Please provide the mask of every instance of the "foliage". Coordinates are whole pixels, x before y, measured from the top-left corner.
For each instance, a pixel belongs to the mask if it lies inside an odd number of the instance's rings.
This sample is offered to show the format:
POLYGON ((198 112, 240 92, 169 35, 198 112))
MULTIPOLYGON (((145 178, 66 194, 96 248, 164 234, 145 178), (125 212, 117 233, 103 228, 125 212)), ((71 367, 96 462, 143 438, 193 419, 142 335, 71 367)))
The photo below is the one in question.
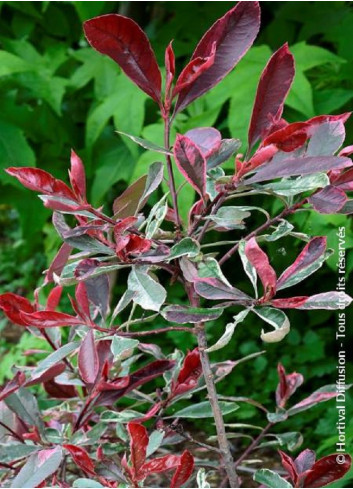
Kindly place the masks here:
MULTIPOLYGON (((86 38, 97 51, 112 58, 120 68, 84 47, 72 55, 83 63, 74 74, 86 84, 93 79, 98 86, 96 66, 89 63, 94 58, 107 65, 104 96, 87 117, 85 165, 74 150, 71 155, 70 186, 57 174, 35 166, 30 147, 8 117, 4 123, 5 144, 20 152, 6 169, 5 184, 15 177, 23 186, 39 193, 45 208, 53 210, 53 224, 63 244, 49 266, 43 282, 34 294, 34 302, 9 291, 0 296, 0 305, 9 321, 45 340, 54 351, 33 365, 18 369, 1 390, 2 427, 11 444, 4 454, 4 480, 13 487, 43 484, 51 478, 52 484, 87 484, 87 476, 93 485, 112 487, 137 484, 169 469, 175 469, 170 487, 182 486, 193 475, 194 457, 189 451, 148 458, 156 451, 185 440, 213 451, 221 471, 225 471, 231 488, 239 485, 236 469, 273 428, 295 414, 336 396, 337 392, 327 385, 287 409, 287 401, 304 380, 298 373, 287 375, 280 363, 275 412, 270 411, 256 399, 217 395, 215 386, 239 364, 226 356, 227 346, 249 316, 266 324, 259 337, 267 344, 282 341, 290 332, 290 319, 283 310, 333 310, 346 308, 352 299, 342 291, 312 293, 283 297, 281 290, 295 286, 321 268, 332 255, 323 236, 314 237, 301 232, 300 217, 304 212, 345 218, 352 213, 352 174, 351 147, 342 148, 348 114, 315 117, 305 72, 316 66, 314 61, 299 68, 294 82, 294 57, 286 44, 278 48, 263 69, 263 58, 268 52, 255 47, 249 52, 250 66, 258 66, 259 85, 249 88, 249 70, 241 59, 254 41, 259 28, 259 5, 255 2, 241 2, 225 14, 203 36, 187 65, 175 80, 175 53, 170 43, 165 55, 165 86, 155 55, 144 32, 129 18, 114 14, 92 18, 84 23, 86 38), (92 177, 95 154, 95 143, 104 137, 104 126, 112 117, 121 132, 121 158, 139 160, 123 177, 134 182, 114 199, 112 215, 99 206, 103 197, 123 175, 114 161, 115 175, 108 181, 112 160, 99 166, 88 198, 86 176, 92 177), (242 401, 266 413, 268 424, 234 463, 224 428, 223 417, 236 411, 242 401), (180 431, 179 418, 196 419, 206 417, 215 419, 219 449, 205 444, 180 431), (139 342, 140 338, 161 334, 190 335, 199 345, 185 356, 178 349, 169 355, 155 344, 139 342), (269 258, 272 242, 283 239, 292 244, 298 239, 306 243, 283 273, 278 274, 276 260, 269 258), (237 313, 213 346, 208 345, 206 331, 216 320, 237 313), (244 88, 255 100, 247 114, 232 123, 233 108, 242 95, 242 75, 244 88), (158 104, 159 118, 146 133, 141 128, 148 97, 158 104), (224 264, 232 257, 243 269, 251 284, 226 278, 224 264), (222 138, 221 132, 211 126, 229 101, 229 132, 238 138, 222 138), (206 250, 211 245, 219 254, 223 245, 213 238, 223 233, 239 237, 221 257, 206 250), (57 311, 64 287, 70 287, 72 313, 57 311), (207 388, 208 400, 191 405, 188 398, 207 388), (210 363, 208 353, 223 349, 221 362, 210 363), (258 227, 251 221, 258 211, 267 217, 258 227), (306 116, 306 122, 291 122, 298 112, 306 116), (287 101, 289 118, 283 119, 284 103, 291 86, 287 101), (127 81, 123 72, 143 91, 142 95, 127 81), (26 154, 29 166, 20 167, 18 162, 26 154), (135 329, 147 322, 153 325, 151 330, 135 329), (242 144, 248 141, 245 154, 236 154, 242 144), (120 455, 129 442, 129 459, 120 455), (149 394, 139 388, 152 381, 149 394), (33 385, 40 393, 39 404, 33 395, 33 385), (228 201, 239 198, 240 205, 228 205, 228 201), (239 61, 238 68, 219 84, 239 61), (114 302, 114 289, 119 289, 119 299, 114 302), (149 151, 141 154, 134 143, 149 151), (162 156, 167 163, 154 162, 162 156), (156 358, 146 364, 149 354, 156 358), (247 139, 243 134, 249 122, 247 139)), ((41 94, 53 111, 58 113, 66 84, 53 70, 69 61, 54 43, 49 47, 56 59, 42 57, 46 69, 27 64, 40 58, 22 41, 8 41, 9 51, 3 51, 5 74, 19 91, 28 85, 36 90, 49 78, 56 84, 50 94, 41 94)), ((299 460, 312 451, 303 451, 295 461, 282 452, 282 461, 294 485, 300 479, 309 487, 323 486, 345 475, 350 466, 349 454, 344 465, 338 465, 330 455, 299 469, 299 460)), ((273 471, 264 468, 254 475, 256 481, 274 488, 285 480, 273 471)), ((293 449, 302 443, 298 433, 275 434, 280 444, 293 449)), ((343 64, 341 59, 324 50, 314 51, 319 64, 343 64)), ((240 359, 261 361, 260 351, 240 359)), ((196 479, 206 488, 205 473, 199 472, 196 479)), ((339 227, 339 240, 345 241, 344 227, 339 227)), ((303 45, 292 47, 300 55, 303 45)))

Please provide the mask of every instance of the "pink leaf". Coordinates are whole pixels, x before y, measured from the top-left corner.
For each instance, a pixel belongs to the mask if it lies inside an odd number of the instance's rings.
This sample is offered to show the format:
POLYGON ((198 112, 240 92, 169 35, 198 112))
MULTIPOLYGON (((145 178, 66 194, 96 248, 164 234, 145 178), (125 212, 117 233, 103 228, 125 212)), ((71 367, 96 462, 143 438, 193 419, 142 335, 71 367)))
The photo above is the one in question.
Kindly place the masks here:
POLYGON ((14 323, 20 325, 25 326, 27 324, 21 316, 21 312, 32 313, 36 310, 29 301, 28 299, 12 293, 6 293, 1 295, 0 296, 0 309, 2 309, 7 317, 14 323))
POLYGON ((251 46, 256 38, 260 25, 260 8, 258 2, 241 1, 221 18, 215 22, 211 28, 207 31, 198 44, 192 56, 191 61, 197 58, 204 58, 208 56, 214 43, 216 44, 216 55, 213 65, 206 71, 190 86, 180 92, 176 105, 175 111, 179 112, 182 110, 194 100, 202 95, 221 81, 234 67, 245 54, 251 46))
POLYGON ((321 488, 341 478, 350 470, 351 466, 351 459, 350 455, 346 454, 344 455, 345 459, 345 463, 341 464, 337 462, 337 454, 333 454, 322 458, 315 463, 310 470, 306 476, 303 482, 303 487, 312 488, 321 488))
POLYGON ((145 463, 142 468, 141 472, 146 476, 153 473, 160 473, 174 468, 178 466, 180 462, 180 457, 175 455, 166 455, 166 456, 155 458, 145 463))
POLYGON ((63 197, 70 199, 75 200, 75 196, 69 187, 65 183, 60 180, 55 179, 52 175, 45 171, 38 168, 26 167, 13 167, 6 169, 6 172, 12 176, 16 177, 22 185, 31 190, 48 195, 63 197))
POLYGON ((280 450, 278 450, 279 454, 280 454, 281 460, 282 465, 287 472, 294 483, 295 485, 299 477, 298 476, 297 469, 294 462, 292 458, 285 453, 280 450))
POLYGON ((316 391, 306 398, 293 406, 288 410, 288 415, 293 415, 300 412, 310 408, 318 404, 318 403, 327 401, 337 396, 338 392, 331 387, 333 386, 324 386, 316 391))
POLYGON ((286 298, 280 299, 274 299, 270 301, 271 305, 275 307, 275 308, 284 309, 282 308, 289 309, 293 309, 298 308, 304 304, 306 303, 309 298, 308 296, 299 296, 297 297, 286 298))
POLYGON ((316 456, 314 451, 309 449, 305 449, 298 455, 294 461, 295 466, 298 473, 301 474, 311 469, 311 468, 315 462, 316 456))
POLYGON ((336 187, 336 186, 342 190, 348 191, 352 191, 353 189, 353 168, 350 169, 344 172, 337 172, 338 174, 332 181, 330 176, 330 179, 332 184, 336 187))
POLYGON ((71 185, 76 195, 82 202, 86 202, 86 178, 84 166, 82 161, 76 153, 71 149, 71 169, 69 173, 71 185))
POLYGON ((175 57, 172 45, 172 42, 170 42, 165 51, 165 57, 166 79, 166 86, 165 91, 168 98, 170 92, 171 86, 174 78, 175 72, 175 57))
POLYGON ((134 472, 134 476, 138 481, 140 474, 140 472, 145 462, 146 458, 146 453, 149 440, 146 428, 143 425, 136 423, 131 422, 127 424, 127 428, 130 436, 130 452, 132 467, 134 472))
POLYGON ((286 374, 283 364, 279 363, 277 368, 279 377, 279 383, 277 387, 276 394, 276 402, 278 407, 284 408, 289 398, 293 395, 297 388, 303 384, 304 379, 302 375, 295 372, 290 374, 286 374))
POLYGON ((314 194, 308 198, 308 202, 311 203, 315 210, 322 214, 335 214, 339 212, 347 201, 347 197, 344 191, 336 186, 329 185, 324 188, 318 192, 314 194))
POLYGON ((174 97, 183 90, 189 87, 205 72, 214 64, 216 52, 216 43, 214 43, 208 56, 204 57, 198 57, 193 59, 188 63, 179 76, 177 80, 176 85, 173 91, 172 97, 174 97))
POLYGON ((306 271, 308 268, 310 266, 322 257, 326 250, 327 242, 327 238, 324 236, 319 236, 312 239, 307 243, 293 264, 284 271, 279 278, 277 282, 277 288, 280 289, 285 287, 287 282, 294 276, 296 276, 306 271))
POLYGON ((84 29, 86 37, 91 46, 99 52, 108 56, 114 60, 121 68, 129 78, 154 100, 160 104, 161 88, 161 76, 155 56, 148 39, 146 35, 138 25, 133 20, 117 14, 108 14, 88 20, 84 24, 84 29))
POLYGON ((64 444, 63 446, 70 454, 75 464, 84 472, 88 475, 92 476, 96 475, 94 464, 91 458, 85 449, 71 444, 64 444))
POLYGON ((89 330, 80 347, 78 357, 78 366, 81 377, 84 382, 88 384, 93 384, 97 376, 99 368, 99 363, 97 351, 95 343, 93 331, 89 330))
POLYGON ((183 486, 190 477, 194 469, 194 459, 189 451, 185 450, 180 458, 180 462, 172 479, 170 487, 173 488, 177 488, 183 486))
POLYGON ((180 171, 186 179, 200 195, 200 196, 204 198, 206 191, 206 176, 207 166, 206 161, 199 148, 195 145, 193 141, 186 137, 178 134, 176 140, 174 147, 174 155, 176 163, 180 171))
POLYGON ((3 386, 1 387, 0 394, 0 401, 1 401, 9 396, 13 393, 17 391, 26 381, 26 377, 24 373, 22 372, 17 372, 15 376, 3 386))
POLYGON ((255 238, 252 238, 246 242, 245 249, 245 253, 247 257, 250 262, 254 267, 263 285, 264 291, 264 300, 268 300, 275 295, 276 291, 276 274, 274 270, 271 266, 268 258, 265 252, 261 250, 257 243, 255 238))
POLYGON ((198 147, 201 151, 205 158, 209 157, 212 154, 219 149, 222 140, 220 132, 216 129, 212 127, 199 127, 201 128, 190 129, 184 136, 188 138, 194 142, 198 147))
POLYGON ((283 108, 284 102, 294 78, 294 59, 288 48, 288 44, 285 44, 273 54, 266 66, 261 76, 258 87, 248 134, 249 148, 252 148, 271 125, 271 117, 280 118, 283 108))
POLYGON ((63 287, 61 286, 55 286, 50 292, 47 300, 46 309, 50 311, 54 311, 57 307, 59 304, 62 295, 63 287))
POLYGON ((22 319, 24 324, 28 326, 33 326, 41 329, 62 326, 74 326, 82 324, 82 320, 76 317, 63 313, 59 312, 45 311, 39 311, 31 313, 21 312, 20 316, 22 319))

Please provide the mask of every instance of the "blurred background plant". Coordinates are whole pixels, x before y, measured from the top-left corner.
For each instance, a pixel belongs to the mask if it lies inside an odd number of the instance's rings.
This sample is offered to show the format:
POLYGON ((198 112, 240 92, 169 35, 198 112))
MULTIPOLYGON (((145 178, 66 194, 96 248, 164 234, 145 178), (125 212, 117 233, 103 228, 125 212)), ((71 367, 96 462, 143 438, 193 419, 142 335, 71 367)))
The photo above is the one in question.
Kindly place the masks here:
MULTIPOLYGON (((229 9, 229 2, 106 2, 102 1, 30 2, 3 1, 0 5, 0 223, 0 292, 29 293, 39 281, 41 272, 56 252, 59 241, 48 219, 50 214, 36 197, 1 170, 10 166, 36 166, 49 171, 59 178, 66 179, 70 150, 72 146, 84 160, 93 204, 109 206, 127 184, 146 172, 148 165, 159 158, 157 153, 145 152, 115 131, 123 131, 162 144, 162 121, 155 107, 122 73, 114 62, 89 48, 84 38, 81 25, 84 20, 105 13, 116 12, 133 17, 147 32, 162 66, 165 47, 172 36, 178 63, 189 56, 201 35, 213 21, 229 9)), ((296 60, 296 78, 285 107, 285 118, 289 121, 303 120, 318 114, 345 112, 353 106, 353 51, 350 46, 353 29, 353 2, 262 2, 262 29, 256 44, 228 77, 212 91, 193 104, 176 121, 176 129, 182 133, 193 127, 213 125, 222 131, 223 137, 245 138, 259 76, 271 53, 287 40, 296 60)), ((238 368, 232 378, 222 383, 222 395, 253 395, 263 402, 273 391, 277 381, 276 364, 280 359, 289 371, 296 370, 305 375, 308 392, 326 383, 334 383, 337 357, 335 337, 336 315, 327 310, 306 316, 308 323, 303 323, 295 311, 290 311, 292 330, 287 339, 279 344, 266 344, 266 354, 238 368)), ((333 451, 335 440, 332 436, 336 419, 335 404, 330 403, 287 422, 288 431, 303 431, 306 445, 316 447, 320 441, 319 456, 333 451)), ((0 368, 0 382, 8 376, 10 365, 31 362, 31 354, 24 356, 25 351, 33 352, 44 347, 40 340, 18 330, 1 318, 0 353, 3 357, 0 368)), ((350 217, 302 213, 295 219, 301 230, 311 235, 327 235, 329 248, 337 249, 337 229, 341 224, 347 227, 347 251, 353 247, 350 217)), ((222 351, 222 358, 236 358, 263 349, 258 333, 258 326, 248 321, 247 328, 240 328, 235 340, 222 351)), ((335 252, 325 266, 297 291, 301 295, 319 290, 319 284, 325 283, 327 290, 335 288, 337 256, 335 252)), ((297 251, 287 248, 285 239, 272 244, 271 255, 283 268, 295 258, 297 251)), ((173 334, 160 340, 164 348, 190 348, 189 340, 182 334, 173 334)), ((235 418, 256 425, 256 410, 243 403, 235 418)), ((181 190, 182 216, 186 215, 195 197, 189 187, 181 190)), ((214 340, 220 336, 224 324, 210 324, 209 333, 214 340)), ((237 271, 228 267, 227 276, 246 290, 246 281, 240 284, 237 271)), ((353 120, 348 125, 347 145, 353 142, 353 120)), ((353 254, 348 252, 347 274, 353 271, 353 254)), ((347 439, 352 439, 353 425, 353 419, 347 427, 347 439)), ((348 310, 347 325, 352 323, 352 312, 348 310)), ((336 488, 348 483, 347 479, 337 483, 336 488)))

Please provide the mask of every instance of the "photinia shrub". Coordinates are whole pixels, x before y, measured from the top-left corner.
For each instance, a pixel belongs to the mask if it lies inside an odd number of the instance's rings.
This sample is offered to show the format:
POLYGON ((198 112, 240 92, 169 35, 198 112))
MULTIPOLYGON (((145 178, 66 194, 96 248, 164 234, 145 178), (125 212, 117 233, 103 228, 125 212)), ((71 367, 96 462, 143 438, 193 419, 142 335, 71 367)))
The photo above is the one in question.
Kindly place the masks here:
MULTIPOLYGON (((287 219, 298 211, 352 214, 353 169, 351 147, 343 148, 346 122, 350 114, 324 115, 300 122, 288 123, 281 114, 294 77, 294 60, 287 43, 274 53, 261 74, 250 123, 246 155, 237 154, 241 141, 225 138, 213 127, 197 127, 171 141, 171 129, 181 111, 221 81, 247 52, 256 38, 260 24, 260 10, 258 2, 240 2, 206 31, 185 68, 177 76, 172 43, 166 47, 164 84, 153 50, 145 34, 133 20, 113 13, 86 21, 83 30, 91 47, 115 60, 128 77, 158 105, 165 127, 163 147, 129 134, 124 134, 145 149, 161 153, 166 163, 157 162, 115 199, 110 215, 91 205, 87 199, 85 169, 80 157, 72 151, 69 184, 38 168, 12 167, 5 170, 26 187, 38 193, 45 206, 53 211, 53 225, 63 242, 32 301, 10 292, 0 296, 0 306, 8 320, 45 339, 52 350, 35 365, 13 370, 13 378, 0 389, 1 477, 4 487, 129 487, 165 485, 172 487, 210 487, 204 467, 211 466, 230 487, 240 487, 244 460, 269 436, 276 437, 278 444, 294 451, 303 441, 298 433, 271 434, 271 429, 296 414, 337 396, 335 386, 325 386, 288 408, 290 398, 305 380, 300 373, 287 374, 282 364, 278 365, 279 382, 273 412, 249 397, 220 397, 215 385, 235 368, 239 361, 210 362, 209 354, 229 344, 236 328, 251 313, 264 325, 260 335, 263 342, 283 341, 291 328, 285 309, 301 309, 304 317, 315 309, 345 309, 353 300, 342 291, 325 291, 309 296, 294 296, 283 290, 300 283, 321 267, 330 255, 324 236, 309 236, 297 231, 287 219), (249 402, 261 410, 268 423, 242 454, 235 453, 228 439, 223 417, 237 409, 237 402, 249 402), (303 240, 297 259, 280 274, 266 252, 267 244, 285 236, 303 240), (185 355, 179 351, 167 356, 150 338, 171 331, 181 331, 195 337, 199 346, 185 355), (218 447, 193 438, 183 427, 182 419, 208 418, 215 424, 218 447), (180 215, 174 173, 180 172, 197 198, 185 222, 180 215), (225 262, 238 259, 255 292, 249 295, 227 280, 225 262), (279 200, 283 209, 272 217, 259 207, 237 204, 236 199, 256 195, 279 200), (207 322, 221 320, 226 308, 235 313, 233 322, 225 325, 224 334, 211 346, 206 339, 207 322), (214 252, 208 254, 205 241, 213 229, 237 239, 224 255, 220 244, 213 242, 214 252), (181 284, 186 299, 181 305, 165 287, 167 281, 181 284), (249 229, 246 219, 259 210, 268 216, 257 229, 249 229), (147 204, 165 179, 170 190, 151 207, 147 204), (60 303, 64 288, 68 286, 71 312, 61 312, 60 303), (123 277, 124 292, 117 298, 114 292, 114 279, 123 277), (191 396, 203 390, 207 393, 204 401, 196 404, 191 396), (234 171, 225 173, 221 165, 234 158, 234 171)), ((268 487, 321 487, 342 477, 352 464, 349 455, 341 465, 332 454, 315 462, 314 451, 307 449, 293 459, 281 450, 280 455, 286 476, 265 468, 255 472, 254 480, 268 487)))

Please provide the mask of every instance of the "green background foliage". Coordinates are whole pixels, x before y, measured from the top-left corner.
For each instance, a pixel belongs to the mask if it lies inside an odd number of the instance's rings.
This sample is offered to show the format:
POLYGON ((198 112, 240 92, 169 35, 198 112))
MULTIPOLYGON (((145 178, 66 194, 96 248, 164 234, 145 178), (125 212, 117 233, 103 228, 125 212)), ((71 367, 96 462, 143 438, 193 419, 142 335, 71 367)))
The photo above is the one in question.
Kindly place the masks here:
MULTIPOLYGON (((0 220, 0 290, 31 295, 44 269, 57 250, 59 241, 50 223, 50 213, 35 196, 2 171, 9 166, 36 166, 49 171, 59 178, 66 179, 70 149, 74 148, 85 162, 92 204, 109 206, 128 183, 145 173, 150 163, 160 159, 160 155, 144 151, 115 131, 123 131, 162 144, 162 121, 155 105, 126 78, 114 62, 89 48, 83 36, 81 24, 86 18, 116 11, 134 17, 147 32, 162 67, 165 47, 173 37, 178 69, 182 67, 205 30, 233 4, 229 2, 46 2, 0 2, 0 220)), ((255 45, 229 76, 208 94, 191 105, 186 112, 178 116, 175 129, 182 133, 193 127, 214 125, 227 137, 245 138, 257 83, 262 70, 272 52, 287 40, 296 60, 296 78, 285 108, 285 118, 290 121, 304 120, 317 114, 345 112, 352 107, 353 89, 353 53, 351 42, 353 27, 353 2, 262 2, 262 29, 255 45)), ((335 334, 337 315, 328 311, 309 313, 289 311, 292 331, 282 343, 265 345, 266 353, 250 363, 239 366, 231 378, 220 385, 222 395, 246 395, 271 405, 277 379, 275 366, 280 359, 289 371, 299 370, 305 377, 304 391, 310 392, 321 385, 334 382, 337 357, 335 334)), ((285 426, 286 431, 304 431, 306 447, 319 448, 320 455, 334 451, 335 407, 332 403, 320 406, 288 421, 285 426)), ((33 361, 33 355, 23 356, 25 350, 43 348, 42 342, 26 333, 22 335, 1 319, 2 334, 0 353, 6 353, 0 368, 0 380, 6 378, 13 363, 22 364, 33 361)), ((329 247, 337 250, 337 227, 344 225, 347 229, 347 251, 353 247, 350 219, 344 216, 324 216, 303 211, 293 222, 300 231, 314 235, 327 235, 329 247)), ((264 348, 259 338, 260 324, 249 315, 226 348, 212 356, 212 360, 228 358, 235 359, 264 348)), ((336 288, 336 252, 325 266, 296 290, 299 296, 336 288)), ((282 270, 294 260, 300 245, 286 238, 271 244, 268 250, 277 270, 282 270)), ((226 269, 227 278, 245 291, 249 285, 239 263, 234 260, 226 269)), ((175 346, 184 350, 193 346, 184 334, 171 334, 159 343, 169 351, 175 346)), ((243 405, 233 417, 246 423, 257 424, 257 414, 254 408, 243 405)), ((194 199, 193 191, 185 185, 179 198, 184 219, 194 199)), ((222 333, 226 318, 208 325, 210 340, 214 342, 222 333)), ((348 123, 347 145, 353 142, 353 121, 348 123)), ((350 252, 347 263, 347 273, 352 275, 353 257, 350 252)), ((182 301, 182 291, 174 284, 172 293, 182 301)), ((255 200, 244 204, 268 206, 268 202, 255 200)), ((347 437, 353 433, 352 420, 347 428, 347 437)), ((261 215, 252 220, 251 225, 260 224, 261 215)), ((347 313, 347 324, 352 324, 352 312, 347 313)))

